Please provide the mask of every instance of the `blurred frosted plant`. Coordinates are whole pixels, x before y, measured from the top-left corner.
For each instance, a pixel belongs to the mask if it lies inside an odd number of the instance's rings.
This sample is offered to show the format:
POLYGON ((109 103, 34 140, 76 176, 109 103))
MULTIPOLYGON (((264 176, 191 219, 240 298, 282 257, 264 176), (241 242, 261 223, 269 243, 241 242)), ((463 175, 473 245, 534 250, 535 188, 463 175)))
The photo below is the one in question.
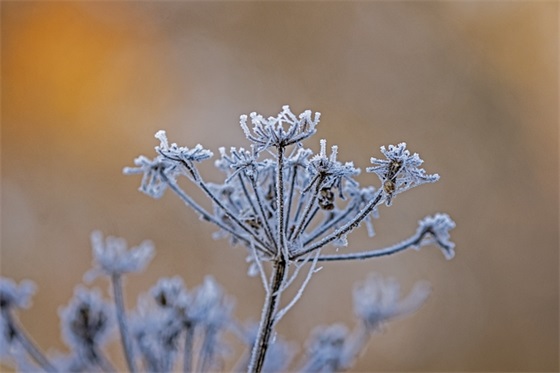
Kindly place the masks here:
MULTIPOLYGON (((174 371, 181 363, 183 371, 205 372, 222 370, 229 351, 224 336, 233 332, 248 348, 236 368, 250 372, 295 370, 331 372, 349 369, 373 333, 391 319, 411 313, 419 308, 429 294, 426 284, 417 285, 408 296, 401 298, 398 282, 373 275, 354 289, 354 310, 358 320, 353 331, 340 324, 316 328, 297 367, 289 364, 295 351, 275 333, 275 327, 302 296, 306 287, 325 261, 360 260, 388 255, 429 245, 438 245, 447 260, 455 255, 449 232, 455 225, 448 215, 439 213, 420 220, 416 232, 409 237, 388 247, 363 251, 338 252, 339 248, 347 246, 349 234, 364 223, 370 237, 375 235, 374 220, 379 217, 379 206, 392 204, 395 196, 419 185, 437 181, 440 177, 419 167, 424 163, 417 153, 411 154, 405 143, 380 147, 383 158, 371 158, 372 165, 365 170, 378 176, 380 184, 363 186, 355 178, 362 172, 350 161, 341 161, 339 148, 335 144, 328 149, 326 140, 320 140, 318 154, 303 146, 303 142, 316 133, 320 115, 307 110, 297 116, 285 105, 277 116, 266 117, 256 113, 241 116, 240 125, 249 143, 246 147, 219 148, 219 157, 213 164, 225 175, 222 182, 206 182, 198 168, 200 163, 211 158, 214 154, 200 145, 188 147, 169 142, 165 131, 158 131, 154 159, 142 155, 134 160, 134 167, 125 167, 124 174, 142 174, 139 191, 158 199, 169 189, 173 192, 202 219, 217 226, 216 238, 227 238, 231 244, 245 246, 249 275, 260 277, 266 296, 257 328, 241 328, 233 316, 233 302, 211 276, 198 287, 188 291, 179 277, 161 279, 148 293, 140 297, 129 321, 123 295, 122 277, 129 273, 142 271, 153 257, 154 249, 148 241, 129 249, 124 239, 92 234, 94 268, 84 277, 89 281, 100 275, 109 278, 113 292, 114 309, 128 371, 174 371), (208 198, 210 204, 197 202, 179 182, 183 176, 208 198), (295 286, 291 299, 285 299, 286 289, 295 286)), ((52 362, 43 356, 17 325, 10 310, 25 305, 30 288, 6 282, 3 298, 2 313, 3 337, 13 351, 21 351, 17 360, 20 368, 29 363, 27 355, 44 370, 112 370, 112 364, 103 357, 101 349, 109 319, 108 308, 97 293, 78 290, 74 301, 62 312, 65 337, 75 354, 52 362)))
POLYGON ((448 260, 453 258, 455 254, 454 250, 455 244, 450 239, 450 235, 449 231, 455 227, 454 221, 446 214, 439 213, 433 216, 428 216, 419 222, 419 225, 417 235, 422 237, 417 247, 436 244, 441 248, 444 255, 448 260))
POLYGON ((154 254, 154 249, 151 241, 144 241, 139 246, 128 249, 127 242, 122 238, 109 236, 104 239, 101 232, 96 231, 91 234, 91 241, 95 265, 93 270, 90 270, 85 276, 85 280, 90 281, 100 275, 106 275, 110 276, 142 271, 152 259, 154 254))
POLYGON ((33 359, 36 364, 46 371, 54 371, 55 369, 46 358, 39 350, 27 334, 19 324, 14 313, 19 309, 28 308, 31 303, 31 297, 35 291, 35 284, 28 280, 24 280, 18 285, 11 279, 0 277, 0 358, 16 366, 21 370, 27 370, 34 366, 29 359, 28 355, 33 359))
POLYGON ((345 370, 349 368, 353 357, 348 347, 349 331, 346 326, 339 324, 335 324, 326 327, 320 326, 314 329, 307 344, 306 356, 307 360, 300 370, 303 372, 335 372, 345 370))
POLYGON ((418 283, 406 298, 401 299, 399 282, 392 278, 384 278, 378 275, 372 274, 362 283, 358 284, 354 290, 354 309, 357 316, 364 324, 368 330, 374 330, 384 323, 396 317, 402 316, 416 311, 424 302, 427 298, 430 292, 430 286, 425 283, 418 283))
POLYGON ((79 366, 79 370, 84 370, 99 369, 103 371, 114 371, 114 369, 103 354, 102 349, 106 343, 112 326, 112 316, 114 312, 109 304, 102 299, 99 291, 91 291, 81 287, 77 287, 75 291, 74 296, 69 305, 59 310, 59 314, 61 319, 61 328, 63 339, 70 348, 72 352, 72 365, 68 366, 68 370, 76 370, 79 366))

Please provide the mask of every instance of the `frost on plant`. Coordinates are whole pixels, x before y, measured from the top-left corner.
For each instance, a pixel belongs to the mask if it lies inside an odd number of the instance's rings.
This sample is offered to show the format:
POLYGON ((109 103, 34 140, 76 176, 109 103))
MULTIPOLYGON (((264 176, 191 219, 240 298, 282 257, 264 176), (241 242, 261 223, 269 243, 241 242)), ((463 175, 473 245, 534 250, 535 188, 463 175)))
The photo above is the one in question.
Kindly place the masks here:
POLYGON ((391 206, 397 195, 420 185, 437 181, 440 176, 424 171, 420 155, 409 151, 405 143, 381 148, 381 158, 372 157, 366 172, 377 175, 379 183, 363 186, 356 179, 361 171, 352 161, 341 161, 341 152, 336 144, 328 147, 325 139, 320 140, 317 154, 303 144, 316 133, 320 115, 307 110, 297 116, 285 105, 277 116, 268 117, 255 113, 241 116, 240 125, 249 143, 244 147, 219 148, 214 165, 225 175, 221 183, 205 181, 198 168, 200 163, 213 157, 213 153, 201 145, 190 147, 170 143, 164 130, 154 135, 159 142, 152 157, 140 156, 123 173, 142 175, 139 191, 158 199, 169 189, 202 219, 216 226, 215 238, 225 238, 233 245, 245 247, 249 275, 259 277, 266 293, 258 325, 243 326, 235 320, 233 301, 211 275, 198 287, 188 289, 179 276, 160 279, 149 292, 140 296, 135 308, 129 309, 124 302, 122 278, 129 273, 143 271, 154 255, 153 245, 147 241, 130 249, 124 239, 92 233, 93 269, 86 274, 86 281, 101 276, 109 279, 112 301, 103 300, 100 292, 78 287, 73 300, 60 312, 63 337, 70 350, 67 354, 43 355, 16 319, 17 310, 27 305, 34 288, 27 281, 17 285, 9 279, 1 279, 0 288, 2 358, 22 370, 37 369, 48 371, 120 371, 103 353, 112 329, 116 328, 128 371, 167 372, 177 370, 200 372, 222 371, 232 356, 225 335, 234 334, 247 348, 238 360, 234 370, 251 372, 272 371, 333 372, 349 369, 366 346, 371 336, 390 320, 415 312, 425 301, 431 288, 421 282, 406 296, 401 295, 399 284, 395 279, 372 275, 354 288, 354 311, 357 321, 353 329, 341 324, 316 327, 302 349, 276 335, 276 326, 301 297, 322 262, 369 259, 427 246, 438 246, 448 260, 454 256, 454 245, 448 232, 456 226, 447 214, 438 213, 420 220, 416 233, 388 247, 363 251, 347 250, 349 235, 363 223, 371 237, 375 235, 374 220, 379 218, 381 205, 391 206), (183 176, 212 202, 209 208, 195 200, 178 181, 183 176), (289 299, 285 289, 297 286, 289 299))

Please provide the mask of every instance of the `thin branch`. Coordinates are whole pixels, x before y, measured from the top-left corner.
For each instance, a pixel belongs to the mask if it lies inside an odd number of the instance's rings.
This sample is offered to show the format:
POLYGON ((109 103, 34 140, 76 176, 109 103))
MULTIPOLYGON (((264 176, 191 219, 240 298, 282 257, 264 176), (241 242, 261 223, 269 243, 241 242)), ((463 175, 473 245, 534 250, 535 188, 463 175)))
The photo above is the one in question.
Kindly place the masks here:
POLYGON ((312 195, 309 200, 305 207, 304 212, 302 217, 299 221, 298 225, 294 233, 290 238, 292 240, 296 240, 303 231, 306 225, 308 217, 315 203, 320 190, 321 185, 323 181, 323 177, 319 176, 315 179, 317 183, 312 195))
POLYGON ((57 370, 54 366, 45 356, 36 345, 33 341, 27 334, 23 328, 16 321, 12 316, 9 310, 2 309, 7 325, 9 331, 13 334, 15 339, 16 337, 25 350, 42 369, 48 372, 57 372, 57 370))
POLYGON ((199 177, 196 179, 196 183, 215 204, 223 211, 225 215, 233 221, 243 230, 251 235, 255 240, 263 249, 263 250, 269 254, 273 254, 270 250, 266 248, 267 246, 255 233, 252 229, 250 229, 247 225, 240 221, 238 217, 236 216, 211 192, 203 181, 199 177))
POLYGON ((304 259, 303 257, 301 262, 296 262, 295 265, 295 269, 288 280, 285 282, 280 290, 283 291, 290 287, 291 285, 297 277, 302 267, 308 262, 309 258, 307 255, 304 259))
POLYGON ((391 255, 405 250, 411 248, 417 248, 426 234, 430 234, 428 230, 424 230, 397 244, 385 248, 361 252, 336 255, 326 255, 318 257, 318 261, 334 261, 357 260, 362 260, 371 258, 391 255))
POLYGON ((253 214, 258 215, 258 212, 250 195, 246 187, 245 183, 243 179, 243 175, 240 173, 236 174, 238 175, 239 182, 242 187, 243 194, 244 194, 253 212, 253 214))
POLYGON ((285 148, 279 145, 277 157, 276 180, 277 214, 278 247, 278 255, 283 255, 286 259, 288 256, 288 250, 285 244, 285 230, 284 219, 288 220, 290 218, 284 216, 284 181, 283 177, 284 167, 284 154, 285 148))
POLYGON ((192 372, 193 360, 194 333, 195 329, 194 324, 188 323, 185 329, 185 336, 183 350, 183 372, 188 373, 192 372))
MULTIPOLYGON (((180 188, 177 184, 165 176, 165 180, 169 186, 179 197, 185 204, 192 208, 198 213, 206 220, 216 225, 220 228, 229 233, 236 238, 247 243, 250 243, 250 240, 246 237, 242 236, 231 228, 221 222, 207 212, 201 207, 180 188)), ((266 254, 270 255, 274 254, 269 250, 268 250, 264 244, 258 239, 254 233, 242 226, 242 228, 252 235, 259 244, 256 248, 260 251, 266 254)), ((239 222, 238 225, 242 223, 239 222)))
POLYGON ((319 249, 316 253, 314 258, 311 264, 307 275, 303 283, 297 293, 288 305, 287 305, 277 313, 276 318, 275 316, 274 324, 278 323, 284 316, 297 302, 301 297, 303 293, 311 279, 312 276, 315 272, 316 267, 321 250, 319 249))
POLYGON ((292 205, 293 203, 293 196, 295 188, 295 183, 297 175, 297 166, 294 166, 291 173, 290 180, 290 190, 288 196, 288 202, 286 206, 285 223, 284 231, 286 236, 286 232, 288 232, 292 205))
POLYGON ((313 210, 309 215, 306 222, 302 225, 302 227, 301 232, 305 232, 305 231, 311 223, 317 214, 319 212, 320 208, 319 206, 315 206, 315 208, 313 208, 313 210))
POLYGON ((215 353, 215 347, 217 331, 216 327, 207 327, 204 335, 204 339, 202 345, 200 349, 200 357, 197 366, 197 372, 203 373, 209 371, 212 365, 215 353))
POLYGON ((104 355, 103 353, 96 348, 93 352, 94 352, 95 360, 96 363, 100 369, 104 372, 108 373, 112 373, 117 372, 117 371, 111 363, 104 355))
POLYGON ((293 254, 290 258, 292 260, 296 259, 306 254, 324 246, 329 243, 337 239, 358 227, 362 220, 364 220, 371 212, 380 202, 383 196, 382 189, 377 194, 377 196, 370 201, 354 218, 332 233, 326 236, 322 239, 314 244, 300 251, 293 254))
POLYGON ((266 278, 266 273, 259 258, 254 245, 252 243, 251 246, 255 262, 259 271, 263 286, 267 293, 267 295, 270 290, 268 282, 266 278))
MULTIPOLYGON (((293 219, 293 222, 297 223, 300 218, 302 208, 303 210, 304 202, 304 196, 305 198, 307 192, 319 178, 318 174, 313 177, 313 178, 309 184, 309 185, 304 188, 300 193, 298 200, 298 202, 295 215, 293 219)), ((288 237, 291 240, 295 231, 295 224, 291 229, 289 233, 290 233, 288 237)))
POLYGON ((251 183, 257 202, 258 207, 259 206, 260 215, 266 236, 267 236, 275 248, 276 252, 278 252, 278 244, 274 238, 273 233, 264 210, 264 205, 262 201, 260 190, 257 184, 255 179, 251 179, 251 183))
POLYGON ((355 211, 358 204, 354 202, 349 206, 341 213, 337 216, 329 220, 317 227, 315 231, 311 232, 307 238, 304 242, 304 246, 310 243, 315 240, 330 229, 335 226, 349 216, 353 212, 355 211))
MULTIPOLYGON (((224 214, 238 225, 241 229, 250 234, 263 249, 263 250, 269 254, 273 254, 265 247, 267 246, 255 233, 255 232, 248 227, 244 223, 239 220, 237 216, 230 211, 209 189, 204 182, 199 174, 197 169, 190 163, 183 160, 175 159, 166 156, 167 158, 175 160, 181 162, 190 173, 192 177, 191 179, 224 213, 224 214)), ((212 222, 216 222, 218 220, 213 219, 212 222)), ((193 202, 191 198, 186 198, 193 202)), ((169 178, 166 177, 166 180, 169 181, 169 178)))

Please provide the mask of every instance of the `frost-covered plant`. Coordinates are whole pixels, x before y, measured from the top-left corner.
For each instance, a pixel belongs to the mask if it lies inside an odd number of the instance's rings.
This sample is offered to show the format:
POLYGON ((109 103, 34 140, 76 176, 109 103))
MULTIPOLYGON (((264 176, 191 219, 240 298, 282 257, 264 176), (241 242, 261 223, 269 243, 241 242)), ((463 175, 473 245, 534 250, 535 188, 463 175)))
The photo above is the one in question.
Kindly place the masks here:
POLYGON ((94 268, 84 276, 89 281, 97 276, 105 276, 112 282, 113 306, 102 300, 99 293, 79 287, 69 305, 60 311, 64 339, 72 351, 69 355, 53 357, 43 356, 17 322, 13 312, 28 305, 34 287, 27 281, 17 285, 7 278, 0 281, 0 326, 1 356, 24 370, 35 366, 47 371, 115 371, 113 365, 102 353, 110 328, 116 319, 128 371, 170 372, 181 364, 183 371, 209 372, 223 370, 223 362, 230 352, 223 336, 227 332, 235 333, 247 346, 247 354, 239 360, 236 370, 252 372, 293 370, 331 372, 349 369, 373 333, 389 320, 416 311, 429 295, 429 286, 420 283, 403 299, 397 281, 373 275, 354 289, 354 312, 359 321, 353 331, 340 324, 315 328, 298 363, 289 363, 297 353, 293 345, 276 336, 275 326, 300 298, 321 262, 374 258, 428 245, 438 245, 447 259, 454 257, 454 244, 450 241, 449 232, 455 225, 448 215, 439 213, 420 220, 416 233, 401 242, 385 248, 360 252, 338 253, 339 247, 347 246, 347 236, 363 223, 371 236, 375 235, 372 218, 378 218, 380 204, 391 205, 397 195, 416 186, 437 181, 440 176, 426 173, 418 153, 411 154, 404 143, 381 148, 384 159, 371 158, 372 167, 365 169, 380 178, 380 185, 361 187, 355 177, 361 172, 352 162, 341 162, 337 145, 328 150, 326 140, 320 140, 320 151, 316 154, 303 146, 303 141, 315 134, 320 114, 307 111, 296 117, 286 105, 278 116, 266 118, 256 113, 241 116, 240 124, 250 144, 249 148, 221 148, 215 166, 226 175, 222 183, 206 182, 199 172, 198 163, 211 158, 214 154, 200 145, 190 148, 170 143, 164 131, 157 132, 156 156, 152 159, 141 155, 135 161, 135 167, 125 168, 124 174, 142 174, 140 191, 159 199, 169 188, 203 220, 218 226, 217 238, 228 238, 231 244, 245 246, 249 274, 261 278, 266 294, 259 324, 243 327, 233 318, 233 302, 211 276, 197 288, 188 291, 179 277, 161 279, 148 293, 141 296, 135 310, 127 312, 123 299, 122 278, 126 273, 142 271, 153 257, 154 249, 148 241, 130 249, 122 238, 104 237, 98 231, 92 234, 94 268), (213 208, 207 209, 193 199, 177 182, 180 177, 186 177, 210 199, 213 208), (297 283, 301 284, 291 299, 282 299, 287 289, 297 283), (323 254, 329 245, 338 248, 335 253, 323 254))

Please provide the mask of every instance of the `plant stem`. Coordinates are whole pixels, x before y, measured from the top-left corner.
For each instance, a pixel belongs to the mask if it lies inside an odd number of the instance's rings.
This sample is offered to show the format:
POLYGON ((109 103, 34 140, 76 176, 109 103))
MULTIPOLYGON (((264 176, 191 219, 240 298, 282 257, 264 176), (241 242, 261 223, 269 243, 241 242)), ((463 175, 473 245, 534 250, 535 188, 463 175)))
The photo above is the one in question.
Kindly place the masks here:
POLYGON ((200 354, 198 363, 197 372, 203 373, 207 372, 212 368, 215 352, 216 338, 218 330, 212 326, 208 326, 204 332, 204 339, 201 346, 200 350, 200 354))
POLYGON ((263 308, 257 336, 252 352, 248 370, 249 373, 260 373, 263 367, 266 355, 273 332, 274 321, 277 312, 281 294, 281 289, 286 279, 287 271, 287 263, 282 256, 274 263, 270 289, 268 289, 266 299, 263 308))
POLYGON ((112 373, 117 372, 113 366, 110 362, 104 355, 102 352, 97 350, 98 349, 93 349, 94 359, 95 362, 102 371, 108 373, 112 373))
POLYGON ((255 178, 251 179, 251 183, 257 203, 259 207, 260 217, 262 221, 266 235, 275 247, 275 251, 278 252, 277 241, 274 239, 273 234, 264 209, 264 205, 261 198, 260 191, 255 178))
POLYGON ((287 249, 285 246, 285 233, 284 218, 289 219, 289 217, 284 217, 284 170, 284 147, 278 147, 277 162, 276 187, 277 207, 277 219, 278 217, 277 226, 278 237, 277 240, 278 244, 277 253, 285 257, 289 256, 288 255, 287 249))
POLYGON ((23 328, 15 321, 11 314, 9 310, 2 309, 2 312, 7 323, 8 329, 12 334, 13 332, 15 338, 17 338, 25 350, 42 369, 48 372, 56 372, 57 370, 43 354, 31 339, 25 332, 23 328))
POLYGON ((113 286, 113 290, 115 301, 117 318, 122 341, 123 349, 128 368, 131 373, 135 373, 136 371, 133 358, 132 346, 127 326, 122 287, 120 274, 114 273, 111 277, 113 286))
MULTIPOLYGON (((429 229, 425 229, 416 233, 412 236, 394 245, 380 249, 359 252, 344 254, 338 254, 319 256, 318 261, 322 262, 327 261, 361 260, 378 257, 391 255, 405 250, 411 248, 416 248, 423 246, 422 241, 427 234, 433 234, 429 229)), ((445 248, 439 241, 436 241, 437 244, 445 248)))
POLYGON ((294 242, 303 231, 305 229, 306 223, 308 223, 309 216, 316 201, 318 195, 320 191, 321 186, 324 180, 324 176, 320 175, 316 179, 317 183, 309 200, 305 207, 303 216, 300 220, 297 227, 294 232, 294 234, 290 237, 294 242))
POLYGON ((188 373, 192 371, 193 350, 194 332, 194 325, 189 323, 186 327, 186 332, 185 336, 184 347, 183 372, 188 373))

